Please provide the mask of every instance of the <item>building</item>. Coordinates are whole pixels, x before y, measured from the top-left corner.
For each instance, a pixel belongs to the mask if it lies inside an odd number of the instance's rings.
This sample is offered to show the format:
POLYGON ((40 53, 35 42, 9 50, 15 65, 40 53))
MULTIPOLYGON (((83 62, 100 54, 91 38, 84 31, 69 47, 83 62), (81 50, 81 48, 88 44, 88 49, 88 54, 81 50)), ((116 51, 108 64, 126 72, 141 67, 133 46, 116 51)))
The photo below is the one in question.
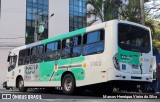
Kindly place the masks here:
MULTIPOLYGON (((49 21, 49 25, 47 22, 43 35, 39 37, 40 40, 45 39, 52 36, 59 34, 65 33, 71 31, 82 28, 86 26, 86 0, 65 0, 65 3, 64 0, 26 0, 26 40, 26 44, 34 42, 34 35, 33 37, 35 26, 35 20, 37 16, 35 16, 35 13, 38 12, 39 16, 39 21, 45 22, 48 21, 48 18, 50 18, 49 21), (54 12, 54 15, 51 19, 50 17, 54 12)), ((39 33, 38 35, 40 35, 39 33)))
MULTIPOLYGON (((7 57, 10 50, 16 47, 31 43, 34 41, 34 31, 35 21, 36 15, 35 17, 35 12, 40 12, 38 13, 40 16, 38 20, 43 22, 47 22, 46 25, 44 32, 40 38, 40 40, 50 37, 69 32, 86 26, 86 0, 0 0, 0 57, 1 69, 5 71, 0 71, 0 76, 1 74, 0 81, 1 79, 0 84, 4 81, 6 77, 7 66, 7 57), (51 16, 54 12, 54 16, 50 17, 51 16)), ((38 36, 40 35, 39 33, 38 36)))

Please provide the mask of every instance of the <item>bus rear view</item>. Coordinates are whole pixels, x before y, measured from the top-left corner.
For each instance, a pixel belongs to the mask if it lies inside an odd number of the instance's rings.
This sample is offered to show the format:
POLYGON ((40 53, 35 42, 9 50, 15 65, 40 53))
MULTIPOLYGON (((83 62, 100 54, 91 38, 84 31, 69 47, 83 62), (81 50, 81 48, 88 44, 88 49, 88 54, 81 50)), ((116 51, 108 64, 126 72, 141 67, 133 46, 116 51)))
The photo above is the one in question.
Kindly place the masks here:
POLYGON ((134 23, 122 21, 118 21, 117 26, 117 52, 115 56, 113 57, 113 61, 115 72, 111 79, 113 80, 116 80, 120 82, 125 81, 122 86, 126 83, 128 84, 135 85, 143 84, 147 82, 151 82, 152 80, 152 69, 154 62, 152 51, 152 42, 151 38, 150 29, 144 26, 134 23), (112 79, 113 77, 116 79, 112 79))

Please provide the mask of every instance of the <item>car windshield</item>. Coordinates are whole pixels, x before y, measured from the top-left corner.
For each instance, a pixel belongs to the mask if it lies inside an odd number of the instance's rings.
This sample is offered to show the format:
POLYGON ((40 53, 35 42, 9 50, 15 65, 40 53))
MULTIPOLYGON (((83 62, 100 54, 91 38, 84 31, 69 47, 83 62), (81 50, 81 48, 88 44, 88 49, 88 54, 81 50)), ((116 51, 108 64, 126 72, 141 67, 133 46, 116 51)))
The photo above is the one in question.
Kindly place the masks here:
POLYGON ((118 43, 119 47, 123 49, 124 50, 128 50, 137 52, 148 53, 150 50, 151 49, 150 44, 150 39, 149 30, 144 28, 132 25, 121 23, 119 23, 118 26, 118 43))

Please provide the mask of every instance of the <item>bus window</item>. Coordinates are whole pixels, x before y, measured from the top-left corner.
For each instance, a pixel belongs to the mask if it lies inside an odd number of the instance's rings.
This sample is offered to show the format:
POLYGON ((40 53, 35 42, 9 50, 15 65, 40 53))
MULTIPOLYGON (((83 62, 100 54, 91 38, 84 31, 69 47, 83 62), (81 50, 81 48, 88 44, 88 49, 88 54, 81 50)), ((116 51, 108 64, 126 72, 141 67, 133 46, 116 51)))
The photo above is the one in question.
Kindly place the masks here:
POLYGON ((73 57, 77 57, 81 55, 81 44, 82 40, 81 42, 82 37, 80 36, 75 37, 71 38, 73 39, 73 47, 71 47, 72 58, 73 57))
POLYGON ((29 64, 29 59, 30 49, 24 49, 26 50, 21 50, 19 53, 18 65, 24 65, 29 64))
POLYGON ((56 60, 60 58, 60 51, 61 45, 61 41, 57 41, 55 42, 54 42, 46 44, 45 48, 46 50, 44 58, 45 62, 46 61, 56 60))
POLYGON ((104 50, 104 30, 99 30, 97 31, 91 32, 84 35, 83 38, 83 48, 82 55, 89 55, 93 54, 102 53, 104 50))
POLYGON ((8 72, 12 70, 16 67, 17 57, 18 56, 10 56, 9 67, 8 68, 8 72))
POLYGON ((81 35, 79 36, 77 36, 66 39, 62 41, 62 51, 61 58, 65 59, 66 58, 77 57, 81 55, 81 41, 82 43, 81 39, 82 39, 81 35))
POLYGON ((119 47, 125 50, 135 51, 144 53, 148 53, 151 49, 150 44, 150 40, 149 31, 146 29, 139 27, 127 24, 119 23, 118 26, 118 43, 119 47))
POLYGON ((31 49, 31 54, 30 61, 33 65, 33 63, 38 63, 43 61, 43 57, 44 47, 43 45, 38 45, 40 46, 36 46, 32 48, 31 49))

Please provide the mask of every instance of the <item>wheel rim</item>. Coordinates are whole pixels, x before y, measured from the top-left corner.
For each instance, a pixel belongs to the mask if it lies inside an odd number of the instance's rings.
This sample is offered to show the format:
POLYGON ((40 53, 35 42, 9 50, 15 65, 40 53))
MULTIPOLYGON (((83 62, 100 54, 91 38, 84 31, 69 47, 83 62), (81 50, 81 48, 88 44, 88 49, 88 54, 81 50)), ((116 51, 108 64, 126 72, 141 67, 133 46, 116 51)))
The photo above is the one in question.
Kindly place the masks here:
POLYGON ((67 78, 64 83, 64 87, 66 91, 70 91, 72 87, 72 82, 71 78, 67 78))
POLYGON ((19 84, 19 88, 22 88, 24 84, 23 81, 20 81, 19 84))

